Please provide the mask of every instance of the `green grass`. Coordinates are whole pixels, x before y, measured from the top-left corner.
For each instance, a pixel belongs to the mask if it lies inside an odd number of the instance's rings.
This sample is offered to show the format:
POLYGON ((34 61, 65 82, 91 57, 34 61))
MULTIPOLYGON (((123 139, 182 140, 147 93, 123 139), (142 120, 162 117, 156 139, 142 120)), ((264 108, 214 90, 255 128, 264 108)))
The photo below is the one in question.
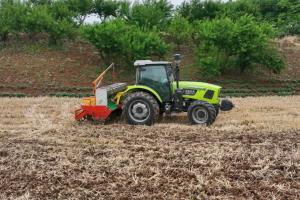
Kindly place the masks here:
POLYGON ((41 40, 43 39, 37 41, 33 39, 28 39, 28 41, 23 41, 19 39, 16 39, 16 40, 9 42, 11 43, 4 44, 0 43, 0 51, 5 49, 9 49, 10 51, 17 52, 23 52, 28 54, 35 55, 41 52, 46 51, 64 51, 64 52, 68 51, 68 47, 66 45, 62 45, 60 42, 58 45, 49 45, 45 40, 41 40))
POLYGON ((31 95, 23 93, 0 93, 0 97, 30 97, 31 95))
POLYGON ((29 84, 23 83, 25 84, 19 84, 13 85, 15 84, 8 85, 0 84, 0 89, 21 89, 32 88, 32 86, 33 85, 29 84))
POLYGON ((288 88, 259 88, 257 89, 224 89, 223 88, 222 93, 256 93, 271 92, 275 93, 282 92, 291 92, 295 90, 288 88))

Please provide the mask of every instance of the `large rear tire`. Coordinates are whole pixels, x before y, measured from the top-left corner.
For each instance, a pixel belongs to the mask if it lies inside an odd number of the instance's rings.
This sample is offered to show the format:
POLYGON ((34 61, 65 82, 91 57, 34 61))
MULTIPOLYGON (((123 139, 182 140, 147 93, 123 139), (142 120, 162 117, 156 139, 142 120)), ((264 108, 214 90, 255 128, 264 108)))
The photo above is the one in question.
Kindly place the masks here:
POLYGON ((128 124, 135 125, 153 125, 156 120, 158 119, 159 115, 159 105, 155 98, 151 95, 145 92, 135 92, 127 95, 122 104, 123 104, 123 112, 122 114, 128 124))
POLYGON ((189 106, 188 111, 188 117, 191 124, 200 124, 209 125, 213 124, 216 118, 216 111, 213 105, 209 104, 208 102, 202 101, 195 101, 189 106))

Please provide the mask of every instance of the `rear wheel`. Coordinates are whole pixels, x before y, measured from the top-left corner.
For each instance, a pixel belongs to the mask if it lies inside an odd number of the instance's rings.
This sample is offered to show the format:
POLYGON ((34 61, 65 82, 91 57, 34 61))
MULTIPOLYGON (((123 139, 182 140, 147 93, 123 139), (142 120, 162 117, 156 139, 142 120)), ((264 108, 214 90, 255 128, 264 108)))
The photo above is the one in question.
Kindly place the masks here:
POLYGON ((213 105, 203 101, 195 101, 189 106, 188 111, 188 115, 189 121, 193 124, 201 124, 210 125, 215 121, 216 117, 216 111, 213 105))
POLYGON ((159 115, 159 106, 157 102, 152 95, 149 94, 144 92, 135 92, 128 95, 123 102, 123 116, 127 122, 128 123, 134 125, 150 125, 154 124, 155 120, 157 120, 159 115))

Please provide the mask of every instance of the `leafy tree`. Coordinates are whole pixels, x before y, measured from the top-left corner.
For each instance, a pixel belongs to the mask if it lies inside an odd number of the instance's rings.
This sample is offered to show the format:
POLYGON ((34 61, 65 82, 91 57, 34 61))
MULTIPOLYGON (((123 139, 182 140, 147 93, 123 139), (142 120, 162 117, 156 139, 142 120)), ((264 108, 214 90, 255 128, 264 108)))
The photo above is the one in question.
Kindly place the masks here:
POLYGON ((204 0, 192 0, 190 1, 185 1, 177 8, 177 12, 182 16, 186 18, 191 22, 197 20, 209 19, 222 18, 227 17, 236 20, 245 15, 249 15, 253 16, 256 21, 261 22, 266 22, 271 24, 279 30, 279 36, 282 36, 292 34, 299 34, 300 20, 300 0, 238 0, 234 1, 204 0))
POLYGON ((52 21, 49 27, 45 30, 47 34, 48 32, 49 38, 49 44, 52 45, 57 45, 59 41, 65 38, 73 38, 76 32, 75 27, 74 17, 76 17, 76 11, 70 9, 68 5, 65 1, 66 0, 54 0, 48 8, 49 13, 52 17, 52 21))
POLYGON ((237 0, 239 1, 234 1, 225 3, 222 7, 222 11, 219 14, 224 17, 228 17, 232 19, 237 19, 245 15, 251 15, 257 18, 260 17, 261 14, 260 13, 258 4, 256 4, 255 0, 237 0))
POLYGON ((58 42, 65 38, 69 38, 70 39, 74 38, 76 31, 74 28, 74 24, 70 23, 68 20, 64 19, 63 20, 53 21, 53 22, 47 31, 47 32, 49 35, 49 44, 52 45, 58 45, 58 42))
POLYGON ((228 2, 223 6, 223 10, 221 15, 229 17, 233 19, 237 19, 244 15, 250 15, 254 16, 256 21, 263 22, 267 22, 271 24, 275 27, 279 29, 279 35, 281 36, 293 34, 299 34, 300 20, 300 1, 296 0, 263 0, 265 1, 257 0, 239 0, 232 2, 228 2))
POLYGON ((133 24, 146 29, 151 29, 155 27, 161 30, 165 28, 168 24, 171 18, 173 5, 166 0, 145 0, 143 3, 137 2, 134 3, 130 9, 129 13, 129 15, 125 17, 127 18, 129 23, 133 24))
MULTIPOLYGON (((261 15, 262 16, 269 21, 274 21, 277 17, 280 12, 278 5, 277 5, 279 1, 277 0, 266 0, 262 1, 253 1, 253 4, 256 4, 261 15)), ((285 13, 287 11, 286 9, 285 13)))
POLYGON ((168 32, 170 35, 172 39, 172 41, 177 45, 178 49, 180 46, 191 38, 192 28, 187 19, 184 18, 180 16, 175 16, 170 23, 169 27, 168 28, 168 32))
POLYGON ((119 8, 117 14, 117 16, 120 18, 124 18, 122 19, 128 20, 129 15, 130 17, 131 7, 131 2, 127 0, 122 0, 124 1, 119 1, 119 8))
POLYGON ((0 1, 0 40, 2 41, 6 41, 10 33, 15 34, 20 33, 18 32, 23 31, 25 25, 24 24, 24 19, 23 15, 27 12, 27 8, 25 4, 24 5, 21 1, 15 0, 4 0, 0 1))
POLYGON ((180 15, 181 15, 191 21, 206 19, 212 19, 216 17, 221 10, 222 8, 223 3, 220 2, 222 1, 204 0, 192 0, 190 1, 184 1, 177 9, 180 15))
POLYGON ((87 15, 92 13, 93 11, 94 5, 94 1, 92 0, 70 0, 66 1, 68 8, 75 13, 75 17, 77 20, 79 25, 82 25, 84 21, 85 20, 87 15))
POLYGON ((278 8, 277 7, 278 12, 274 15, 275 20, 269 20, 273 24, 279 29, 280 36, 289 35, 293 35, 297 34, 300 35, 300 1, 290 0, 281 0, 276 4, 278 8))
POLYGON ((47 6, 49 10, 49 12, 54 19, 59 21, 61 20, 65 20, 71 22, 69 23, 74 23, 73 19, 76 15, 76 12, 72 10, 68 7, 68 4, 64 1, 66 0, 56 0, 52 2, 51 5, 47 6))
POLYGON ((28 1, 34 5, 49 5, 54 1, 52 0, 30 0, 28 1))
POLYGON ((48 6, 41 4, 40 5, 36 5, 31 7, 30 11, 28 13, 25 18, 26 26, 26 27, 25 31, 31 35, 33 35, 39 33, 43 33, 50 29, 53 22, 53 18, 50 14, 49 11, 48 6))
POLYGON ((135 59, 143 59, 152 56, 163 56, 167 51, 167 46, 160 38, 157 32, 151 31, 146 32, 135 26, 131 25, 127 25, 123 20, 118 19, 114 20, 100 24, 94 25, 88 25, 82 28, 82 36, 92 43, 99 51, 102 58, 108 63, 115 61, 124 62, 130 66, 135 59))
POLYGON ((218 75, 224 73, 224 72, 239 69, 242 73, 247 69, 252 69, 258 66, 262 66, 270 70, 275 73, 279 73, 284 66, 283 60, 279 55, 276 49, 271 45, 270 40, 274 35, 274 30, 269 24, 259 24, 250 16, 243 16, 235 21, 229 18, 218 19, 201 21, 196 23, 195 30, 196 38, 198 42, 198 59, 202 70, 205 75, 218 75))
POLYGON ((2 1, 0 5, 0 37, 1 41, 6 41, 8 37, 8 35, 12 30, 12 26, 11 26, 13 22, 11 21, 13 21, 10 17, 13 13, 13 9, 12 11, 11 6, 8 1, 2 1))
POLYGON ((102 20, 103 21, 110 17, 117 17, 118 10, 120 5, 120 3, 114 0, 95 0, 95 5, 94 7, 95 11, 102 20))
POLYGON ((65 38, 73 38, 76 31, 75 30, 74 24, 71 18, 71 14, 65 6, 61 7, 58 6, 62 4, 58 0, 57 4, 54 4, 51 6, 40 4, 42 5, 33 5, 29 11, 25 18, 26 24, 26 32, 32 35, 42 33, 47 33, 49 37, 49 45, 57 45, 59 41, 65 38), (58 12, 52 12, 56 10, 58 12))

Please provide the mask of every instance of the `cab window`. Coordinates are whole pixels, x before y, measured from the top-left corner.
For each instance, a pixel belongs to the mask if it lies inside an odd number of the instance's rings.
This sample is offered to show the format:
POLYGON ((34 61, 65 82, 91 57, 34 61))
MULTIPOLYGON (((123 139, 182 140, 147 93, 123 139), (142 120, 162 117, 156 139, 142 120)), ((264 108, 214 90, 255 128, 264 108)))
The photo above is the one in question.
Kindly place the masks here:
POLYGON ((138 80, 137 84, 145 85, 153 89, 158 92, 161 97, 164 101, 169 100, 170 96, 170 86, 168 78, 168 76, 165 65, 155 65, 151 66, 143 66, 139 68, 138 80))

